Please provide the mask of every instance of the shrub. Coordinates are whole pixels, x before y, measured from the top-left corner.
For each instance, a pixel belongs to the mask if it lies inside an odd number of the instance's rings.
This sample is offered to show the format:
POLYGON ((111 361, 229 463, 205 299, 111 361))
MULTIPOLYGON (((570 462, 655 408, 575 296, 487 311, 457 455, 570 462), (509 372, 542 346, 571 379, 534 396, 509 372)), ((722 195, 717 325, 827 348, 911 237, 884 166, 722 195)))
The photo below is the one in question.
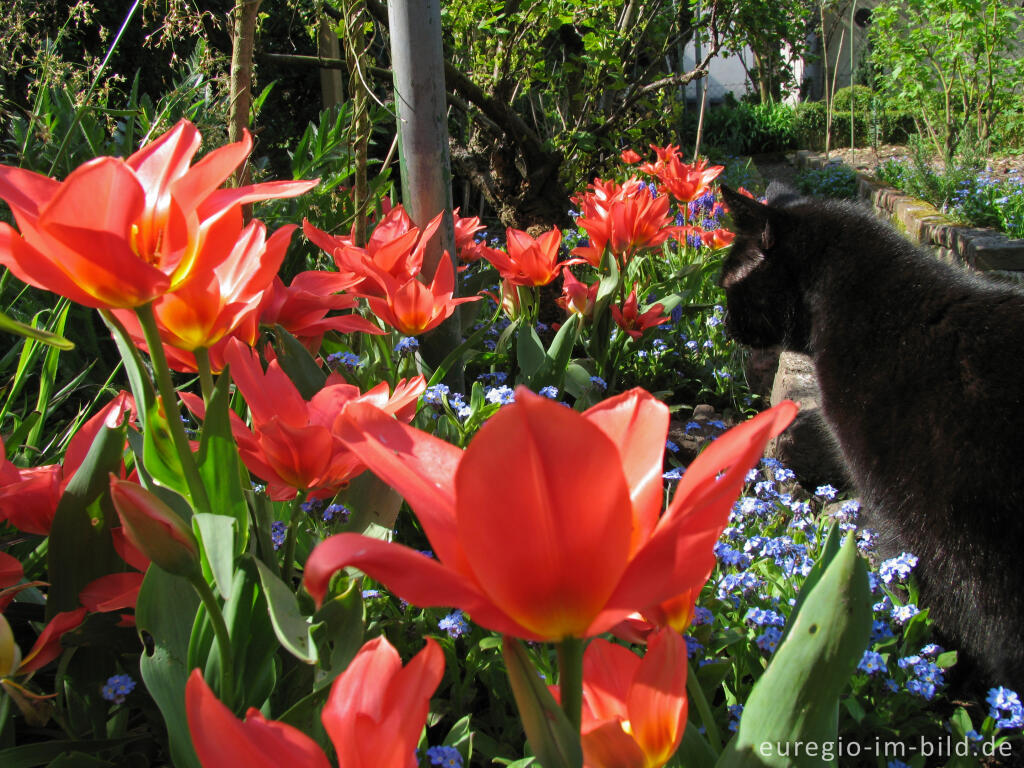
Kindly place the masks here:
POLYGON ((871 89, 866 86, 860 85, 854 85, 839 89, 835 93, 833 99, 833 109, 838 112, 849 112, 851 109, 851 104, 855 106, 856 111, 868 111, 872 108, 873 96, 871 89))
MULTIPOLYGON (((855 140, 860 147, 885 143, 903 144, 914 131, 913 117, 908 113, 886 110, 856 111, 853 116, 855 124, 855 140)), ((824 149, 827 120, 826 106, 824 102, 804 102, 797 107, 794 132, 799 146, 811 149, 824 149)), ((832 138, 830 147, 844 147, 849 145, 851 115, 849 111, 833 113, 831 129, 832 138)))
POLYGON ((834 163, 818 169, 804 171, 797 176, 796 183, 798 188, 802 193, 811 195, 844 199, 855 199, 858 195, 857 173, 847 165, 840 163, 834 163))
MULTIPOLYGON (((783 103, 755 104, 740 103, 733 106, 723 106, 710 109, 705 113, 704 140, 708 146, 713 146, 726 153, 738 155, 783 151, 797 147, 796 135, 794 131, 796 123, 794 107, 783 103)), ((692 126, 695 130, 697 117, 693 115, 692 126)))

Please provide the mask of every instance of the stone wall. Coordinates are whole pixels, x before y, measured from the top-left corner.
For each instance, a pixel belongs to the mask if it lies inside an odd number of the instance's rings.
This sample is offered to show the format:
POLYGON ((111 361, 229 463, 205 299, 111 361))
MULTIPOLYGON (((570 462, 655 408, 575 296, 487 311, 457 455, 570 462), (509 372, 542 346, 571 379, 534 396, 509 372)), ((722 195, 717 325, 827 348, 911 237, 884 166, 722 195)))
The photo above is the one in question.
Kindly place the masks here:
MULTIPOLYGON (((939 258, 950 263, 961 264, 980 271, 1019 272, 1024 277, 1024 240, 1009 238, 995 230, 987 228, 972 228, 955 223, 932 205, 884 185, 863 172, 857 172, 860 198, 871 203, 878 215, 906 233, 913 241, 933 249, 939 258)), ((796 153, 794 163, 799 168, 821 168, 828 164, 823 154, 803 150, 796 153)))

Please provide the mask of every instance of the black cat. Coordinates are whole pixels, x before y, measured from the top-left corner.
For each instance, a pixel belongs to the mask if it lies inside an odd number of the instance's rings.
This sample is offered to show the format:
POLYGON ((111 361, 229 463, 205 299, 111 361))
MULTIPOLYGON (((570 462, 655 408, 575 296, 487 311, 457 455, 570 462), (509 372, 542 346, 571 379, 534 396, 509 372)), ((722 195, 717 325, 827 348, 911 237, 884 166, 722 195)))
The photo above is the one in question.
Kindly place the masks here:
POLYGON ((722 187, 738 233, 719 281, 727 293, 726 329, 736 340, 754 347, 776 346, 808 354, 814 363, 821 392, 822 411, 837 440, 863 504, 867 524, 879 533, 879 553, 886 558, 906 551, 917 555, 921 607, 928 607, 942 634, 961 652, 962 668, 974 674, 967 687, 1006 685, 1024 694, 1024 377, 1024 291, 971 274, 938 261, 856 204, 803 198, 774 184, 765 205, 722 187))

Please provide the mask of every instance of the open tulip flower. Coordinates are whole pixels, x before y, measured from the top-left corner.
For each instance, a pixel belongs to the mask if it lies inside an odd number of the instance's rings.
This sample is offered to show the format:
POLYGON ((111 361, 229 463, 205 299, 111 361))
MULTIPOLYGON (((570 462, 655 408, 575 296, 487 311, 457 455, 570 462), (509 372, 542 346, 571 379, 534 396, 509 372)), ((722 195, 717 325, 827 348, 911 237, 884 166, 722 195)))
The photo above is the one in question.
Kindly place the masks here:
POLYGON ((353 292, 363 295, 382 296, 384 289, 374 275, 384 273, 401 285, 421 272, 425 246, 434 235, 441 224, 442 213, 435 217, 421 230, 414 225, 402 206, 398 205, 391 209, 374 229, 365 247, 357 247, 350 236, 333 236, 317 228, 307 221, 303 220, 303 231, 308 239, 332 257, 341 273, 354 279, 353 292))
MULTIPOLYGON (((251 431, 233 411, 229 416, 242 460, 250 471, 267 482, 269 496, 275 500, 292 499, 299 490, 310 491, 313 498, 333 495, 366 467, 334 433, 334 423, 343 405, 351 400, 362 400, 407 420, 413 417, 418 397, 426 387, 422 375, 409 381, 401 380, 390 395, 388 385, 383 383, 365 393, 335 375, 307 402, 276 361, 271 361, 265 373, 255 352, 236 339, 231 341, 225 354, 232 377, 249 406, 252 416, 251 431)), ((182 392, 181 397, 188 408, 202 418, 205 412, 201 398, 182 392)))
POLYGON ((581 257, 597 268, 607 247, 623 264, 637 252, 659 247, 677 232, 669 213, 670 199, 664 195, 654 196, 649 187, 633 177, 620 186, 612 182, 595 181, 588 192, 573 201, 579 206, 581 214, 576 223, 589 234, 589 246, 574 249, 572 253, 581 257))
POLYGON ((604 633, 631 614, 700 586, 715 562, 712 547, 724 528, 747 471, 760 458, 766 442, 791 422, 797 407, 788 401, 723 434, 688 469, 663 515, 662 463, 669 418, 668 407, 643 390, 635 389, 604 401, 581 414, 520 387, 513 403, 501 409, 482 428, 465 451, 399 422, 374 407, 354 402, 343 410, 335 429, 345 444, 376 474, 406 498, 420 522, 438 559, 427 558, 414 549, 353 534, 338 534, 321 543, 307 559, 304 584, 318 605, 325 599, 332 574, 351 565, 386 585, 395 594, 417 606, 456 606, 471 614, 475 622, 496 631, 530 640, 555 641, 604 633))
POLYGON ((108 309, 137 307, 177 288, 193 275, 210 270, 234 248, 242 229, 241 205, 254 201, 299 195, 316 185, 317 181, 271 182, 230 189, 217 189, 251 151, 252 141, 247 132, 241 141, 214 150, 194 165, 190 165, 202 137, 191 123, 184 119, 167 132, 126 159, 102 156, 81 165, 62 182, 19 168, 0 166, 0 197, 11 207, 19 232, 0 222, 0 262, 24 282, 62 295, 85 306, 108 309))
MULTIPOLYGON (((404 668, 397 652, 384 637, 377 637, 364 645, 343 673, 335 680, 320 718, 335 748, 340 768, 416 768, 416 747, 429 710, 429 699, 442 679, 445 655, 435 641, 427 637, 426 645, 404 668)), ((245 721, 240 721, 217 699, 196 668, 186 684, 186 708, 188 723, 196 753, 203 768, 281 768, 330 768, 330 762, 315 741, 290 725, 264 718, 257 708, 249 708, 245 721)))
POLYGON ((620 328, 633 339, 639 339, 647 329, 657 326, 669 321, 670 317, 662 315, 663 305, 659 303, 654 304, 645 313, 640 313, 638 309, 638 302, 635 289, 633 289, 621 308, 613 304, 610 309, 613 319, 620 328))
POLYGON ((645 656, 641 658, 625 647, 600 639, 592 640, 583 655, 583 700, 581 738, 585 768, 660 768, 670 759, 680 745, 686 728, 688 705, 686 694, 687 652, 685 640, 671 629, 662 629, 651 635, 645 656))
POLYGON ((460 216, 460 208, 455 208, 453 212, 453 218, 455 245, 456 252, 459 260, 468 263, 477 261, 483 256, 482 245, 476 241, 476 235, 485 229, 480 220, 479 216, 467 217, 460 216))
POLYGON ((512 228, 507 228, 507 252, 489 248, 482 248, 483 255, 498 271, 501 277, 514 285, 539 287, 551 283, 568 264, 581 263, 584 259, 574 259, 564 262, 558 262, 558 252, 562 233, 556 228, 535 238, 523 231, 512 228))
POLYGON ((703 159, 692 165, 684 163, 676 156, 671 156, 657 174, 664 188, 680 203, 687 203, 706 193, 711 182, 724 170, 724 166, 707 167, 707 161, 703 159))
POLYGON ((295 276, 287 288, 279 277, 275 277, 270 289, 266 291, 260 306, 259 319, 262 325, 280 325, 293 335, 313 354, 318 353, 325 333, 330 330, 342 333, 360 332, 380 335, 386 332, 358 314, 350 314, 327 317, 329 311, 355 308, 358 303, 355 297, 339 292, 349 289, 357 280, 337 272, 315 271, 305 271, 295 276))
POLYGON ((563 290, 556 303, 570 314, 577 314, 585 318, 592 316, 600 283, 585 284, 576 279, 571 270, 566 269, 562 271, 563 281, 563 290))
MULTIPOLYGON (((265 292, 271 285, 284 258, 294 225, 280 227, 270 238, 266 239, 266 225, 253 219, 240 234, 227 255, 209 270, 191 275, 175 292, 162 295, 154 303, 153 308, 160 336, 165 345, 188 351, 211 347, 258 312, 265 292)), ((141 327, 134 313, 127 310, 114 311, 133 336, 141 332, 141 327)))
POLYGON ((414 277, 401 282, 382 270, 370 271, 368 276, 381 288, 382 296, 368 295, 367 302, 371 311, 382 321, 407 336, 416 336, 433 329, 453 314, 459 304, 480 300, 480 296, 453 298, 455 286, 454 268, 447 251, 441 258, 431 284, 426 284, 414 277))

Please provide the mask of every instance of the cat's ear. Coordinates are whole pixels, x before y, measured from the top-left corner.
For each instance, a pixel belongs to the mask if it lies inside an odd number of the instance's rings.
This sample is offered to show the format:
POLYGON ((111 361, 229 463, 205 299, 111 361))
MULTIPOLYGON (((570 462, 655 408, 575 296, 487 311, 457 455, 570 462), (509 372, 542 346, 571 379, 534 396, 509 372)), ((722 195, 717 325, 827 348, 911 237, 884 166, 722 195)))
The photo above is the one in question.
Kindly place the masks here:
MULTIPOLYGON (((768 224, 770 211, 769 207, 752 198, 735 191, 722 184, 721 189, 723 199, 728 207, 738 234, 752 235, 764 240, 768 232, 768 224)), ((769 247, 770 243, 765 243, 765 247, 769 247)))

